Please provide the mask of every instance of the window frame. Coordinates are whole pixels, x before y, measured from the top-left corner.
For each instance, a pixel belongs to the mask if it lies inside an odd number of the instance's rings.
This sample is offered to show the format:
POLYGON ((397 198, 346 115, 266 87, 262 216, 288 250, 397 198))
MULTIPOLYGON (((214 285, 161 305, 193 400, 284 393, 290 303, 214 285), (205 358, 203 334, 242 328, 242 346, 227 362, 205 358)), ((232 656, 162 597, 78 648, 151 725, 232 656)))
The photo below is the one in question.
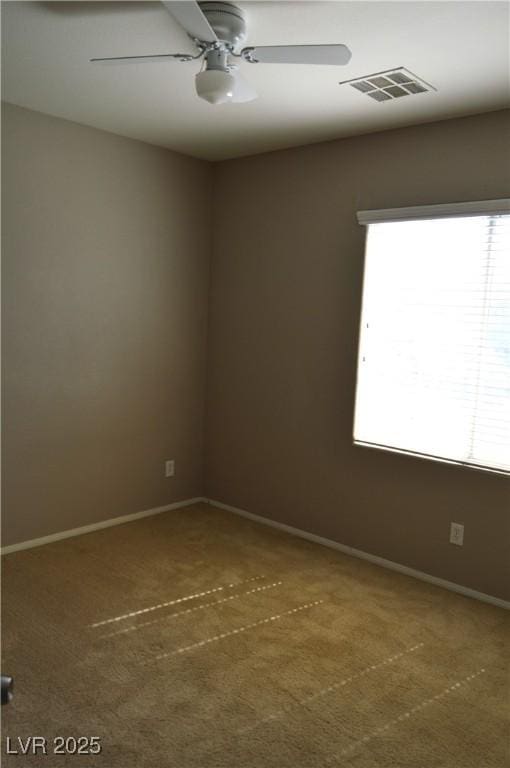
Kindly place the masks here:
POLYGON ((367 261, 366 257, 368 228, 370 224, 464 217, 499 215, 510 215, 510 198, 501 198, 478 201, 457 202, 387 209, 361 210, 357 212, 358 223, 366 228, 363 244, 363 264, 356 364, 354 402, 352 425, 352 445, 356 448, 364 448, 416 458, 441 464, 451 465, 474 471, 510 477, 510 470, 482 465, 416 452, 408 449, 357 440, 355 436, 355 423, 360 369, 359 362, 362 339, 362 325, 364 309, 366 273, 367 261))

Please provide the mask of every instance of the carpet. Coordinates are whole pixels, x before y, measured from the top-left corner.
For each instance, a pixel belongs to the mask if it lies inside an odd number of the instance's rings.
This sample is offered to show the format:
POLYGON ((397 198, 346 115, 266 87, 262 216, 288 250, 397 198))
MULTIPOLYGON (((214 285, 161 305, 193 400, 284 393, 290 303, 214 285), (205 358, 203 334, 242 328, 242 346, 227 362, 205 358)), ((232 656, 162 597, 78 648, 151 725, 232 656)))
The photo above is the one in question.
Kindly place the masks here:
POLYGON ((509 616, 506 611, 381 568, 209 506, 201 504, 3 557, 3 670, 15 676, 15 700, 3 710, 2 765, 13 768, 29 766, 131 768, 505 768, 509 765, 508 738, 509 680, 509 616), (6 754, 7 736, 12 753, 34 735, 42 736, 48 754, 6 754), (102 751, 96 755, 84 752, 97 749, 87 738, 98 738, 102 751))

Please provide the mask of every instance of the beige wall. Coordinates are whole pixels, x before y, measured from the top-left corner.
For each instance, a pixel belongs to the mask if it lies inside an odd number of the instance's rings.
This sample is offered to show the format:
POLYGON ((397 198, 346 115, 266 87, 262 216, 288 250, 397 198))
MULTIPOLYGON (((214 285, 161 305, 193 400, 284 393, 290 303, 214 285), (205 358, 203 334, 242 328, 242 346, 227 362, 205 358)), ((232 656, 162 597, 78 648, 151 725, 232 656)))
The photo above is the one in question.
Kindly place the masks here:
POLYGON ((360 137, 230 161, 216 166, 214 252, 211 282, 206 453, 206 492, 209 497, 301 528, 418 569, 500 597, 510 597, 510 486, 506 478, 458 467, 351 446, 364 239, 364 229, 356 224, 356 210, 482 199, 510 196, 509 143, 510 113, 500 112, 360 137), (461 548, 448 544, 449 521, 465 522, 465 545, 461 548))
POLYGON ((504 477, 351 446, 351 440, 364 233, 355 220, 356 210, 508 196, 510 188, 508 144, 509 113, 495 113, 360 137, 217 164, 213 169, 204 162, 6 104, 3 117, 3 545, 9 544, 206 493, 210 497, 307 530, 488 593, 509 598, 510 487, 504 477), (209 324, 205 487, 203 481, 206 336, 208 292, 209 324), (464 548, 447 544, 450 519, 466 523, 464 548), (163 461, 171 457, 178 463, 175 480, 163 478, 163 461), (209 283, 210 234, 214 234, 212 275, 209 283), (214 190, 215 227, 208 217, 214 190))
POLYGON ((206 322, 210 222, 211 168, 207 163, 10 105, 3 106, 3 545, 10 544, 202 494, 206 322), (164 459, 176 460, 176 478, 163 478, 164 459))

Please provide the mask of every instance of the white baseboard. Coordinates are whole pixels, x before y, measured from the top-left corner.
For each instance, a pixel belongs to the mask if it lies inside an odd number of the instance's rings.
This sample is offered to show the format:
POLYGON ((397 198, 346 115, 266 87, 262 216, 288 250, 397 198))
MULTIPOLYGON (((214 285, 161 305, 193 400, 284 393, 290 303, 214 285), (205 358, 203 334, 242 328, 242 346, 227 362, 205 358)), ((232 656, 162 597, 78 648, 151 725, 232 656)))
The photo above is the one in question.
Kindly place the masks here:
POLYGON ((463 586, 409 567, 294 527, 221 502, 203 497, 193 498, 106 520, 42 537, 2 547, 1 554, 3 555, 44 545, 53 542, 81 535, 105 528, 111 527, 199 503, 207 503, 213 506, 310 541, 339 551, 345 554, 365 560, 374 564, 432 584, 469 597, 509 610, 510 602, 463 586))
POLYGON ((2 547, 1 552, 2 555, 43 545, 60 540, 78 536, 98 530, 130 522, 147 517, 199 503, 204 503, 208 500, 200 496, 182 501, 172 503, 139 512, 113 518, 73 529, 67 530, 46 536, 2 547))
POLYGON ((339 551, 345 554, 365 560, 374 564, 429 583, 501 608, 510 610, 510 602, 463 586, 432 575, 354 548, 340 543, 270 519, 215 500, 209 499, 208 504, 268 526, 279 529, 299 537, 339 551))

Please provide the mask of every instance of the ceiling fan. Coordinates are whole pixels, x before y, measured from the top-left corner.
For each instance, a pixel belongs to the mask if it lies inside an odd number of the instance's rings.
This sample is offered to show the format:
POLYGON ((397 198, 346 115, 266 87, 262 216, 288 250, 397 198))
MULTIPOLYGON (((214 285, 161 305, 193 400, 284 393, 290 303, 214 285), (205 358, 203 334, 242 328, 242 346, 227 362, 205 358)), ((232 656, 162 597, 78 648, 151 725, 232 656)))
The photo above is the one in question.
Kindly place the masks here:
POLYGON ((175 59, 185 62, 203 59, 203 69, 195 77, 196 92, 199 97, 213 104, 248 102, 258 97, 256 91, 241 75, 233 59, 241 59, 250 63, 330 65, 346 65, 352 56, 349 48, 342 44, 262 46, 240 47, 246 39, 246 23, 243 11, 234 4, 226 2, 196 2, 192 0, 162 0, 164 6, 184 29, 197 48, 196 55, 176 53, 102 58, 92 58, 91 62, 105 64, 163 62, 175 59))

